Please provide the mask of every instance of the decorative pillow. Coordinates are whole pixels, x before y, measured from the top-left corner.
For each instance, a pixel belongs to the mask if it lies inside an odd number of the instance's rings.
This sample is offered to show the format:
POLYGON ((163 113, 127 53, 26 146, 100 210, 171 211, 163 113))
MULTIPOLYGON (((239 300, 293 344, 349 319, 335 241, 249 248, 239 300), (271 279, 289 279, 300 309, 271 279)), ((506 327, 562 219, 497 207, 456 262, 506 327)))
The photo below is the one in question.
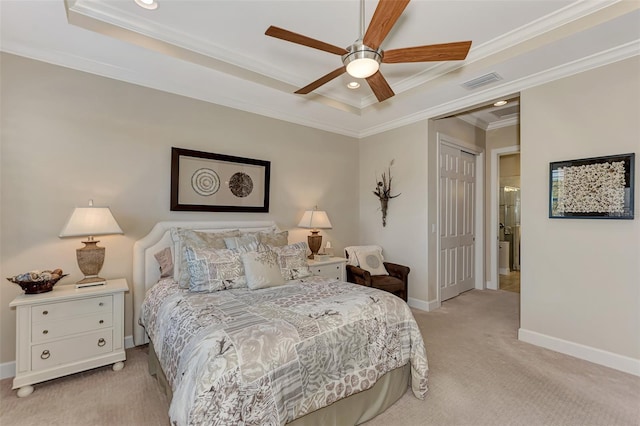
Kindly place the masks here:
POLYGON ((244 246, 250 246, 254 245, 257 246, 258 240, 256 236, 251 234, 247 234, 236 237, 227 237, 223 239, 227 249, 235 249, 244 246))
POLYGON ((162 278, 173 276, 174 272, 174 268, 173 259, 170 247, 167 247, 162 250, 154 254, 155 259, 158 261, 160 267, 161 277, 162 278))
POLYGON ((364 246, 351 246, 345 247, 345 251, 348 257, 347 262, 348 265, 356 266, 360 266, 358 260, 357 251, 368 251, 377 250, 380 254, 380 256, 384 259, 382 256, 382 247, 375 245, 366 245, 364 246))
POLYGON ((242 253, 241 256, 246 275, 247 284, 249 288, 253 290, 283 285, 285 281, 280 270, 276 253, 270 250, 265 251, 242 253))
POLYGON ((216 249, 226 249, 224 238, 240 236, 240 230, 234 230, 215 232, 202 232, 184 228, 171 228, 171 235, 174 245, 175 260, 174 267, 174 280, 178 282, 180 288, 189 288, 190 282, 189 270, 185 254, 185 247, 191 247, 195 249, 205 248, 216 249))
POLYGON ((382 257, 378 250, 372 250, 370 251, 357 251, 356 254, 360 266, 359 267, 367 271, 372 275, 389 275, 385 267, 384 266, 382 257))
POLYGON ((257 233, 258 240, 260 243, 274 247, 280 247, 288 245, 288 231, 276 232, 278 233, 270 232, 261 232, 257 233))
POLYGON ((308 265, 306 255, 308 247, 306 241, 280 247, 272 247, 273 251, 278 255, 278 259, 281 272, 285 280, 292 280, 307 277, 312 275, 311 271, 308 265))
POLYGON ((185 247, 185 254, 190 274, 190 280, 189 291, 194 292, 212 292, 234 288, 238 288, 247 287, 247 282, 243 265, 240 254, 232 250, 224 249, 195 249, 191 247, 185 247))

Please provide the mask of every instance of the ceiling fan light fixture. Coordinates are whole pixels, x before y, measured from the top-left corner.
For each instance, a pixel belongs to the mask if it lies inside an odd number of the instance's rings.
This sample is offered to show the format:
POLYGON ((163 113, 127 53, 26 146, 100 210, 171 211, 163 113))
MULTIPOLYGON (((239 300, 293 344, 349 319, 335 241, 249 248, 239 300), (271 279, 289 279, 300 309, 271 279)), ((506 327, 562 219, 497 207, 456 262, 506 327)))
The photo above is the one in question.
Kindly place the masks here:
POLYGON ((152 10, 154 10, 158 8, 158 3, 154 0, 134 0, 135 3, 139 6, 145 9, 152 10))
POLYGON ((372 49, 362 44, 355 44, 346 49, 350 52, 342 57, 343 63, 346 67, 346 70, 348 74, 355 78, 366 78, 371 76, 378 71, 382 56, 380 52, 372 49))

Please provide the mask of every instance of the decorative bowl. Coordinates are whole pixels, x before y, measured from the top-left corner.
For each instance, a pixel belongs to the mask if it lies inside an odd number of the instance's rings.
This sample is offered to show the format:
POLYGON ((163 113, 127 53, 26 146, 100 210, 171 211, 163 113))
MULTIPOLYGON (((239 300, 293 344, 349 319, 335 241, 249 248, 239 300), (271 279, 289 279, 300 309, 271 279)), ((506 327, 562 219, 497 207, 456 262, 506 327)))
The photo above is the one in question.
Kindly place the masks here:
POLYGON ((64 277, 68 276, 70 274, 63 274, 58 277, 49 280, 35 281, 19 281, 14 278, 16 277, 6 278, 11 282, 20 285, 26 294, 37 294, 52 291, 53 287, 58 281, 64 277))

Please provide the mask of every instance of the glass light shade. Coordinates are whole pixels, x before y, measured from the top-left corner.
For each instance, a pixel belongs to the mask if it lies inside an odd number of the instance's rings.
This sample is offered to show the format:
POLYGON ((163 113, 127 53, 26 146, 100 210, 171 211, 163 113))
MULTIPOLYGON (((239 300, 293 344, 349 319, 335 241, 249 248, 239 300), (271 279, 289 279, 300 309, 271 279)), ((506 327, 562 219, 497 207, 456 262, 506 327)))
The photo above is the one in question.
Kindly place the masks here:
POLYGON ((358 58, 347 64, 346 69, 348 74, 355 78, 365 78, 369 77, 377 72, 379 68, 379 64, 376 60, 369 58, 358 58))
POLYGON ((302 228, 317 229, 328 229, 333 228, 327 214, 325 211, 313 210, 307 210, 304 214, 298 226, 302 228))
POLYGON ((123 234, 122 230, 119 226, 108 207, 77 207, 74 211, 59 235, 60 237, 95 236, 100 235, 123 234))

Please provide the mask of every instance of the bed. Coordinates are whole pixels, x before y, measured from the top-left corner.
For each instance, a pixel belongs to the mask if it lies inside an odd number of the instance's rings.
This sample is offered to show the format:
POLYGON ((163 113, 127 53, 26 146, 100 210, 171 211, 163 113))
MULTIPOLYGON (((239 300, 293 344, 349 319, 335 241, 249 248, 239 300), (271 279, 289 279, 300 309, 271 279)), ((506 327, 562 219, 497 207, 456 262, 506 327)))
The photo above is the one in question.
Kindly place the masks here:
POLYGON ((174 276, 161 278, 156 254, 169 247, 178 266, 171 230, 177 228, 216 233, 238 230, 242 233, 278 233, 278 227, 271 221, 213 222, 173 222, 157 223, 150 233, 134 244, 134 340, 137 345, 149 343, 150 372, 155 373, 172 400, 169 412, 172 423, 178 426, 196 424, 295 425, 360 424, 374 417, 398 400, 410 388, 416 398, 424 399, 427 391, 427 358, 421 334, 408 306, 400 298, 379 290, 322 277, 291 274, 283 285, 254 289, 243 286, 231 286, 220 291, 195 292, 181 287, 174 276))

